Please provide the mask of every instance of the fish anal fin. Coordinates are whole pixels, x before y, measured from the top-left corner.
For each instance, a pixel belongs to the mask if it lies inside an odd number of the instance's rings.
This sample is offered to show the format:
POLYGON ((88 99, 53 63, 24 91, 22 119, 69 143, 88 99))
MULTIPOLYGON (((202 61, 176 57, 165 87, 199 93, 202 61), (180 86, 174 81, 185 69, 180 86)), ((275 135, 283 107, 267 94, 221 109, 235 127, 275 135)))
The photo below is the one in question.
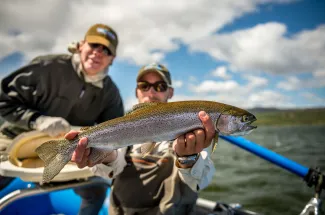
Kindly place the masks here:
POLYGON ((91 154, 90 152, 89 158, 88 158, 91 163, 92 164, 96 164, 94 163, 98 164, 97 163, 105 158, 110 155, 113 151, 112 149, 108 149, 92 147, 91 150, 91 154))
POLYGON ((217 131, 216 133, 213 140, 212 149, 212 154, 214 152, 218 144, 219 133, 217 131))
POLYGON ((140 148, 141 153, 142 157, 146 157, 148 155, 152 152, 156 145, 156 142, 146 142, 148 143, 143 143, 140 148))

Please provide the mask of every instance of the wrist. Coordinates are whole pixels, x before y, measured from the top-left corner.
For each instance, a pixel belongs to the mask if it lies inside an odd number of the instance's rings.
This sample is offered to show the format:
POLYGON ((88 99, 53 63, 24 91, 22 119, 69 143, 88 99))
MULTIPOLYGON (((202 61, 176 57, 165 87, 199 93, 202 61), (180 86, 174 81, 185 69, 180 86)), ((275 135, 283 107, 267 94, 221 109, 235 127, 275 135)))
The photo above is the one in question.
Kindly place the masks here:
POLYGON ((29 129, 36 129, 36 122, 37 118, 41 116, 39 113, 34 113, 30 118, 28 125, 29 129))
POLYGON ((189 168, 193 167, 196 162, 198 159, 200 154, 198 154, 200 153, 191 155, 183 156, 178 156, 176 152, 176 166, 180 168, 189 168))

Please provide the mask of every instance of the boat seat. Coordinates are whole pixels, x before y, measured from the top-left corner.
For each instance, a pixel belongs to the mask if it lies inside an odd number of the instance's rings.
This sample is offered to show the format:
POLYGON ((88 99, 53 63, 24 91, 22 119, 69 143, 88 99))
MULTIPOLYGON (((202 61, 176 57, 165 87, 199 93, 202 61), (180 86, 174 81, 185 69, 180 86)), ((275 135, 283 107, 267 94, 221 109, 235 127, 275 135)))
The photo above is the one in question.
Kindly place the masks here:
MULTIPOLYGON (((44 163, 38 156, 35 152, 35 149, 43 143, 50 140, 59 139, 63 138, 63 136, 53 138, 44 133, 37 131, 32 131, 28 132, 25 132, 12 139, 6 151, 7 159, 0 161, 0 175, 10 177, 18 177, 25 181, 38 182, 42 182, 42 176, 44 168, 44 163)), ((94 175, 88 167, 80 169, 73 163, 69 162, 62 170, 52 181, 54 182, 75 180, 76 179, 81 179, 90 177, 94 175)), ((1 137, 0 140, 2 142, 8 141, 8 139, 4 139, 4 137, 1 137)))

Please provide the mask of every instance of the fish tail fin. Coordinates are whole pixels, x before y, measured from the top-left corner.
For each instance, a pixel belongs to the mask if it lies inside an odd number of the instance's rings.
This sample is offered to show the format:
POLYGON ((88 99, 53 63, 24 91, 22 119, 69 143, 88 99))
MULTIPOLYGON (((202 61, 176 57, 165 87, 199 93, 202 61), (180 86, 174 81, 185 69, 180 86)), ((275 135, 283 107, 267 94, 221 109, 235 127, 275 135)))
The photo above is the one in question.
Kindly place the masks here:
POLYGON ((77 145, 75 143, 75 145, 71 143, 67 140, 61 139, 63 140, 54 140, 48 141, 44 143, 35 150, 39 157, 44 161, 45 165, 44 169, 42 182, 47 183, 51 181, 64 167, 71 159, 73 151, 74 151, 77 145))
POLYGON ((213 140, 212 151, 212 153, 215 151, 218 144, 219 133, 217 131, 213 140))

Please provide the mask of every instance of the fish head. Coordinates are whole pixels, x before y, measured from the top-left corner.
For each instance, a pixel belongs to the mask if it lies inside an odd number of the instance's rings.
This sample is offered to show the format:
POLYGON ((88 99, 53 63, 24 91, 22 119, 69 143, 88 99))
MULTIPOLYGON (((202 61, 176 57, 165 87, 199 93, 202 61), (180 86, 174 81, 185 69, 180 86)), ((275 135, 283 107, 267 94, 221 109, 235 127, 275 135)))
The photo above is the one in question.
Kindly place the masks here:
POLYGON ((241 111, 240 113, 236 112, 236 114, 221 114, 217 120, 216 119, 215 125, 216 131, 223 135, 238 136, 242 136, 248 134, 252 131, 258 127, 250 124, 257 120, 255 116, 252 114, 246 111, 241 111))

